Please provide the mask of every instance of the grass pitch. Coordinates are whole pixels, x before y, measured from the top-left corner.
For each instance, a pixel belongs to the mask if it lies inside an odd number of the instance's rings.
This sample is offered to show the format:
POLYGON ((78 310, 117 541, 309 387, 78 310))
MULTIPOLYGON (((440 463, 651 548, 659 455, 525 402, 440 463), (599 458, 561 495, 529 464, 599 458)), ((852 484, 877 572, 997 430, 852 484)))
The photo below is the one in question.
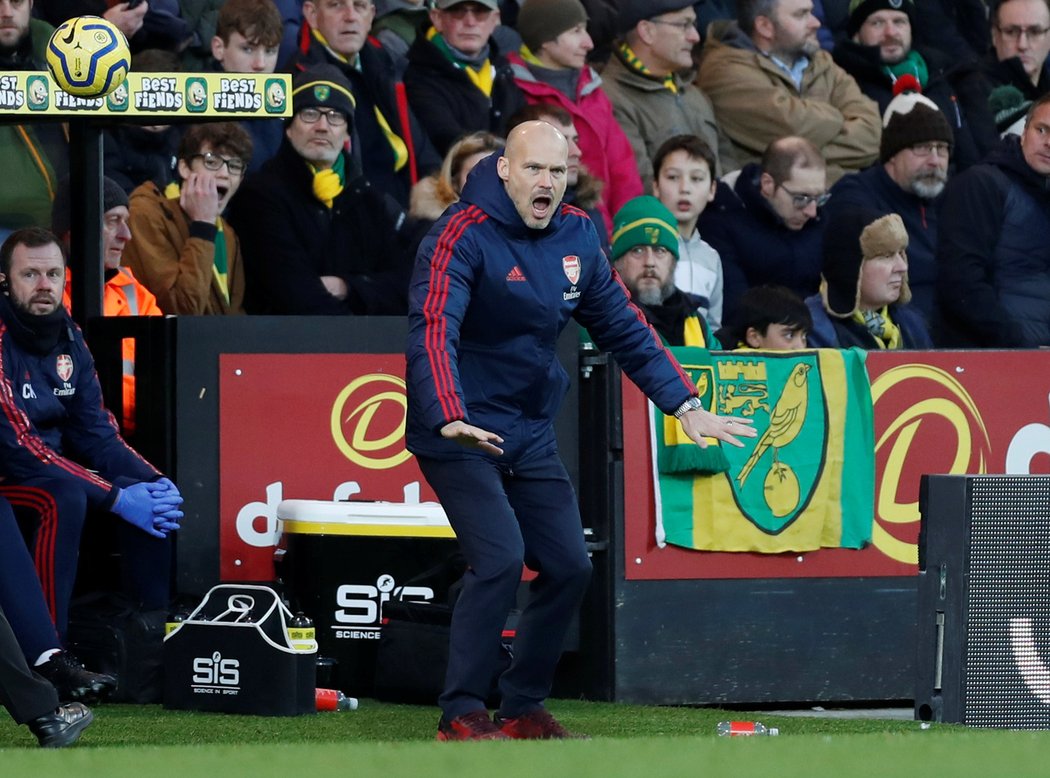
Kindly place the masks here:
POLYGON ((498 778, 717 776, 755 776, 787 778, 944 775, 949 776, 1050 776, 1050 733, 1006 732, 937 724, 923 730, 918 722, 896 720, 800 718, 693 708, 650 707, 554 700, 549 707, 569 728, 591 734, 592 740, 567 742, 437 743, 433 740, 438 715, 435 708, 383 704, 363 699, 359 711, 290 718, 267 718, 166 711, 158 706, 97 706, 96 719, 75 749, 40 751, 28 731, 0 718, 0 777, 89 776, 151 778, 301 776, 308 778, 361 776, 446 778, 480 775, 498 778), (714 734, 717 721, 729 718, 758 720, 781 729, 780 737, 720 738, 714 734))

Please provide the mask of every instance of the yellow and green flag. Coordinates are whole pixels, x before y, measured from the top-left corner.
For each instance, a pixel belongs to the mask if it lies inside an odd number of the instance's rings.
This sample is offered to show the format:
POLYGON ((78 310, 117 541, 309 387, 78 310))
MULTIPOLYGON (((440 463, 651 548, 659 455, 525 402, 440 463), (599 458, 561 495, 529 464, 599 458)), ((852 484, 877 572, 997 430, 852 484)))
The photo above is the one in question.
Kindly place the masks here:
POLYGON ((752 418, 758 434, 741 448, 720 445, 716 449, 727 465, 712 455, 694 458, 692 467, 682 467, 689 457, 678 422, 653 412, 654 468, 657 479, 657 540, 696 550, 766 552, 808 551, 824 547, 862 548, 871 538, 874 508, 874 440, 872 404, 864 352, 858 349, 779 352, 748 350, 718 353, 687 347, 670 349, 695 380, 708 407, 720 414, 752 418))

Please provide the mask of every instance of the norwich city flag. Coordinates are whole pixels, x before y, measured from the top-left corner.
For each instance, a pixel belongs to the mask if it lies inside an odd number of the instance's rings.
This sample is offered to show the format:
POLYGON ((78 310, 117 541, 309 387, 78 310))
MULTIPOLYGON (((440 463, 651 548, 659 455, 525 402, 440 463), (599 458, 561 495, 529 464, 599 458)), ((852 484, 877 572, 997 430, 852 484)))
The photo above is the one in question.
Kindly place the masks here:
POLYGON ((676 421, 653 410, 654 472, 657 479, 657 541, 698 550, 768 552, 806 551, 826 547, 862 548, 871 538, 874 507, 874 433, 870 388, 862 350, 748 351, 714 353, 694 348, 670 349, 694 379, 708 408, 720 414, 751 418, 758 434, 741 448, 715 443, 728 466, 718 467, 709 455, 689 468, 681 467, 686 458, 673 452, 689 443, 676 421))

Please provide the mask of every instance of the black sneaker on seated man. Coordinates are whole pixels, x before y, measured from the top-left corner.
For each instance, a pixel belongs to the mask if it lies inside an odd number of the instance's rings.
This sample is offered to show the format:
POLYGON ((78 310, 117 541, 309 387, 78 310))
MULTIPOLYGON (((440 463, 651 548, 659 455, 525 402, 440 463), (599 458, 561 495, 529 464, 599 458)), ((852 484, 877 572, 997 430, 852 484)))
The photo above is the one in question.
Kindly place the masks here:
POLYGON ((102 702, 116 687, 117 679, 111 675, 88 671, 69 651, 58 651, 50 656, 47 661, 33 668, 53 684, 61 702, 74 702, 79 701, 91 703, 102 702))
POLYGON ((503 718, 498 715, 494 716, 494 724, 508 737, 514 739, 589 739, 589 736, 570 732, 544 708, 538 708, 514 718, 503 718))
POLYGON ((37 738, 40 746, 44 748, 58 748, 70 746, 77 741, 85 728, 93 722, 92 711, 80 702, 74 702, 61 705, 54 711, 27 722, 27 726, 37 738))
POLYGON ((486 710, 477 710, 461 715, 447 721, 443 716, 439 722, 437 737, 437 741, 505 740, 511 739, 492 722, 486 710))

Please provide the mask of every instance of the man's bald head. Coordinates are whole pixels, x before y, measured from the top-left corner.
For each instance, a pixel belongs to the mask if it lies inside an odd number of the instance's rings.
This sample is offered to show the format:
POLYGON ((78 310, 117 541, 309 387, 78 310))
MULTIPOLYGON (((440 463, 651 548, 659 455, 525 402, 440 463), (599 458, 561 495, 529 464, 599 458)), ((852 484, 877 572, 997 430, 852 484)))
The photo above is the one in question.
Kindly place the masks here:
POLYGON ((517 211, 526 225, 534 229, 545 229, 554 215, 566 188, 568 145, 566 139, 556 127, 544 121, 529 121, 516 126, 509 135, 504 153, 497 161, 497 171, 517 211))

